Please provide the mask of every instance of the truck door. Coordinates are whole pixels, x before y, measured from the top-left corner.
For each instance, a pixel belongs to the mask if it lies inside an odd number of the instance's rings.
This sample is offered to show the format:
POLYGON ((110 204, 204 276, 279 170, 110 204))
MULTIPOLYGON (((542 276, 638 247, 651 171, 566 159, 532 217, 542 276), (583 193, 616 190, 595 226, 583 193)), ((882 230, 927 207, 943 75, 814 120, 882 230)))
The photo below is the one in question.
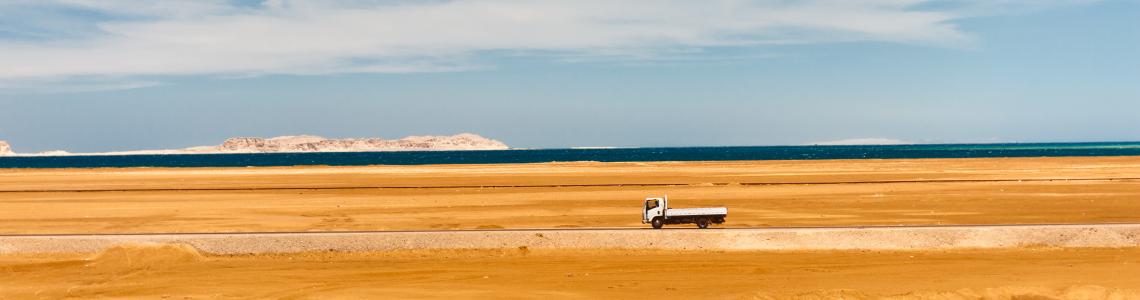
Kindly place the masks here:
POLYGON ((660 215, 661 207, 660 200, 654 198, 650 198, 645 201, 645 205, 643 217, 643 223, 647 223, 655 217, 660 215))

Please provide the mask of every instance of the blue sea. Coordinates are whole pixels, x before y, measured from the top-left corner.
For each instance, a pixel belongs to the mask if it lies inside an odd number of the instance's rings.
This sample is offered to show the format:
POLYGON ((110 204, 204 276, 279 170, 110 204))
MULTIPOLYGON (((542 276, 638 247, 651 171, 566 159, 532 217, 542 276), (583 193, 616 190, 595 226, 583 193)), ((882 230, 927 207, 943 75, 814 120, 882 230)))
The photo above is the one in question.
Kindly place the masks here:
POLYGON ((330 153, 205 154, 168 155, 72 156, 36 157, 0 157, 0 168, 90 168, 113 167, 229 167, 322 165, 339 166, 385 165, 532 163, 584 161, 613 162, 679 161, 792 160, 849 159, 1018 157, 1121 156, 1140 156, 1140 142, 1104 142, 1100 143, 1048 143, 883 145, 835 146, 760 146, 585 149, 544 149, 473 151, 358 152, 330 153))

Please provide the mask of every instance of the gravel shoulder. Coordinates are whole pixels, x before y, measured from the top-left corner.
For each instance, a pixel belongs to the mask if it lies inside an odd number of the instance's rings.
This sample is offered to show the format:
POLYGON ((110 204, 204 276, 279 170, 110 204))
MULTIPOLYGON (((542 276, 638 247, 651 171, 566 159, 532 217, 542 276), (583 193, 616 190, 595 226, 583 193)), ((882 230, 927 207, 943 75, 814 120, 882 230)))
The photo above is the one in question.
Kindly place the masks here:
POLYGON ((543 230, 506 230, 363 232, 256 233, 89 235, 40 235, 0 236, 0 254, 57 253, 96 253, 116 246, 140 244, 165 244, 188 245, 206 254, 238 254, 293 253, 320 251, 357 252, 438 249, 609 249, 696 250, 770 250, 791 251, 814 250, 904 250, 981 249, 1033 247, 1098 248, 1140 247, 1140 224, 1089 224, 1082 225, 939 226, 724 229, 676 229, 654 230, 647 229, 543 230))

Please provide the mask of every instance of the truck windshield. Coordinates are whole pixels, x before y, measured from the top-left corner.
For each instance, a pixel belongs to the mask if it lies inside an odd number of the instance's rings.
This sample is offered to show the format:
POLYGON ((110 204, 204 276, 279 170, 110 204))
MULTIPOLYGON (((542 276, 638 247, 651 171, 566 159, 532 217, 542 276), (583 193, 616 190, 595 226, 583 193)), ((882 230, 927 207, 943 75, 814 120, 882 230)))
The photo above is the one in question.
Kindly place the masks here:
POLYGON ((650 209, 652 209, 658 207, 658 201, 656 200, 647 200, 645 205, 647 210, 650 209))

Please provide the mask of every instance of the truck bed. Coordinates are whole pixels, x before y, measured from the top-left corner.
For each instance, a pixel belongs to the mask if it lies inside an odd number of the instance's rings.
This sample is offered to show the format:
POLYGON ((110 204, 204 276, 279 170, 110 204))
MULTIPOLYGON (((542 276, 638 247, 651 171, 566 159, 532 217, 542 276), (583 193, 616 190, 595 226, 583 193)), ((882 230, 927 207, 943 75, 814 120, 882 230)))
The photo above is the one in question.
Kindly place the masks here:
POLYGON ((674 209, 670 208, 666 210, 665 215, 667 217, 697 216, 723 215, 727 215, 727 208, 723 207, 717 207, 713 208, 682 208, 674 209))

